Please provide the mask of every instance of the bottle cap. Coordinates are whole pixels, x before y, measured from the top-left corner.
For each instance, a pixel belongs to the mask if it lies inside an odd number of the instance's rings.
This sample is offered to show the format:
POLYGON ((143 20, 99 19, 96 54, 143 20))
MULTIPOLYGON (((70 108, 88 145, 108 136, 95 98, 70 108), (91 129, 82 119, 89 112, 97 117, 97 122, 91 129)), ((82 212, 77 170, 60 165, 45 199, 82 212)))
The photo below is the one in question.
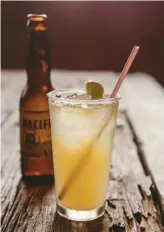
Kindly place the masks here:
POLYGON ((45 20, 46 22, 47 16, 46 14, 28 14, 27 17, 27 27, 36 31, 42 31, 46 30, 46 26, 44 24, 45 20))

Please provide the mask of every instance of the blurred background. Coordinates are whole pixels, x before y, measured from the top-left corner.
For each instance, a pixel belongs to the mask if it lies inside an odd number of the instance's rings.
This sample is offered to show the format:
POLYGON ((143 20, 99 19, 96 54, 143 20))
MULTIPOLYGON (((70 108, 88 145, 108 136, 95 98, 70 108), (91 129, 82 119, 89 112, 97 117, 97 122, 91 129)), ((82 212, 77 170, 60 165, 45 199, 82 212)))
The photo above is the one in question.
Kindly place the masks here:
POLYGON ((51 52, 52 68, 58 69, 75 70, 108 70, 120 72, 134 44, 141 46, 140 52, 136 59, 136 61, 131 68, 131 72, 144 72, 152 75, 164 86, 164 76, 163 72, 164 62, 164 2, 85 2, 62 2, 42 1, 10 2, 1 1, 1 27, 2 32, 1 37, 2 69, 24 69, 26 49, 27 49, 27 38, 26 15, 29 13, 45 13, 48 17, 47 24, 49 31, 49 37, 51 45, 51 52))

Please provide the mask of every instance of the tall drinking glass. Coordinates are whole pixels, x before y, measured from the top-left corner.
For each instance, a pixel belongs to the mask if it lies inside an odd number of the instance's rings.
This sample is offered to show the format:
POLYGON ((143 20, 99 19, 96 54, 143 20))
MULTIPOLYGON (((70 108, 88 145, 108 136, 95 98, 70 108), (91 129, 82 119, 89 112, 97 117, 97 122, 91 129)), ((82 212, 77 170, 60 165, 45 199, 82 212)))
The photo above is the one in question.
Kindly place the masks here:
POLYGON ((110 166, 115 128, 117 115, 119 98, 110 98, 107 95, 105 98, 97 100, 93 100, 84 97, 85 90, 68 89, 66 90, 58 90, 48 93, 51 125, 51 131, 53 151, 53 156, 55 175, 55 188, 57 200, 57 210, 59 214, 69 219, 77 221, 85 221, 95 219, 103 215, 105 208, 105 202, 107 194, 110 166), (73 97, 76 95, 81 95, 79 96, 73 97))

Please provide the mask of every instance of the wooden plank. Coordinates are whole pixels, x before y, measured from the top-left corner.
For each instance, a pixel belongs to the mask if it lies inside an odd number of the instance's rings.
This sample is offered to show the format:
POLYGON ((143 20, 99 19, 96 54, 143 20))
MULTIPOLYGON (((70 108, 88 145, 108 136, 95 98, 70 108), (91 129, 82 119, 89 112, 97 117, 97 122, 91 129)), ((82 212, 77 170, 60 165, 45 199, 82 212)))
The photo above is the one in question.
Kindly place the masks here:
MULTIPOLYGON (((123 120, 122 124, 117 131, 116 138, 116 142, 120 145, 115 147, 113 158, 113 163, 118 165, 117 168, 121 167, 122 173, 119 173, 120 181, 122 178, 122 188, 120 185, 116 185, 119 191, 115 191, 115 199, 121 199, 126 202, 124 210, 125 210, 127 216, 128 214, 131 219, 131 214, 129 210, 127 210, 127 201, 130 206, 132 213, 136 220, 141 224, 143 217, 148 218, 146 219, 151 220, 151 218, 156 218, 153 216, 157 213, 157 209, 159 210, 159 206, 158 206, 156 210, 154 205, 150 186, 152 185, 151 177, 145 176, 145 172, 144 167, 140 164, 140 159, 137 152, 138 152, 137 144, 134 143, 133 138, 133 133, 130 129, 129 125, 127 121, 122 119, 123 120)), ((162 216, 160 220, 163 220, 162 216)))
MULTIPOLYGON (((6 201, 8 205, 5 202, 4 213, 2 223, 2 232, 25 231, 29 232, 50 231, 58 231, 63 232, 68 231, 88 231, 101 232, 112 231, 119 231, 136 232, 141 231, 157 231, 161 232, 163 230, 160 223, 160 216, 158 210, 153 202, 150 190, 151 180, 145 177, 144 171, 140 163, 139 158, 137 155, 137 149, 135 144, 134 144, 131 132, 125 117, 121 117, 118 122, 117 130, 114 149, 111 179, 109 186, 109 192, 107 210, 104 216, 101 218, 91 222, 74 222, 63 218, 56 214, 55 201, 55 194, 53 188, 44 186, 27 188, 22 183, 18 184, 14 183, 14 187, 10 182, 9 185, 15 188, 10 188, 11 193, 6 195, 6 201)), ((12 168, 9 164, 10 170, 7 171, 14 173, 12 168)), ((18 169, 15 174, 20 172, 18 169)), ((4 203, 2 202, 2 207, 4 203)))
MULTIPOLYGON (((163 89, 156 81, 149 76, 141 73, 137 74, 130 74, 122 87, 120 92, 123 100, 121 101, 120 108, 128 110, 128 114, 131 120, 137 134, 140 139, 142 145, 145 152, 148 163, 153 172, 155 180, 160 191, 161 195, 164 195, 164 178, 163 180, 164 172, 163 166, 164 160, 164 148, 163 144, 164 138, 164 133, 162 133, 164 128, 164 103, 163 99, 164 94, 163 89), (138 114, 138 109, 140 110, 140 114, 138 114), (149 119, 149 123, 147 123, 147 119, 149 119)), ((2 124, 4 123, 4 119, 11 114, 13 110, 18 109, 18 104, 21 92, 26 82, 26 73, 21 71, 2 71, 2 124)), ((112 72, 82 72, 60 71, 52 71, 52 78, 55 88, 61 88, 82 87, 85 81, 89 79, 100 81, 100 80, 107 89, 112 90, 115 82, 115 79, 118 75, 112 72)))
POLYGON ((1 144, 1 197, 1 204, 2 202, 1 212, 2 216, 5 214, 6 210, 11 208, 13 199, 17 191, 17 187, 21 176, 20 171, 20 164, 19 159, 20 161, 19 146, 19 137, 18 116, 18 112, 16 111, 15 110, 5 122, 2 126, 2 135, 3 133, 1 144))
POLYGON ((163 144, 164 138, 164 94, 163 88, 155 81, 147 76, 137 75, 137 74, 126 82, 126 89, 128 93, 123 95, 126 103, 129 117, 132 123, 137 136, 139 140, 140 145, 146 156, 149 166, 152 170, 153 174, 161 195, 164 195, 164 170, 163 166, 164 160, 164 148, 163 144))
MULTIPOLYGON (((124 99, 122 102, 121 109, 128 109, 128 114, 136 132, 138 137, 142 139, 143 149, 147 157, 149 165, 153 171, 154 177, 162 194, 163 179, 162 170, 158 163, 163 164, 163 158, 160 153, 162 147, 161 141, 163 141, 161 136, 161 118, 163 118, 163 102, 162 98, 163 94, 163 89, 152 79, 150 79, 142 74, 142 77, 138 78, 137 73, 132 79, 130 74, 129 78, 122 87, 121 93, 124 99), (143 131, 141 127, 145 128, 145 121, 149 118, 153 124, 153 132, 155 128, 155 134, 157 138, 155 138, 155 146, 149 141, 145 139, 147 135, 153 136, 152 135, 151 127, 146 128, 146 133, 144 130, 144 136, 142 135, 143 131), (156 164, 152 158, 152 152, 151 154, 146 150, 145 146, 153 147, 153 152, 156 146, 160 147, 156 152, 158 159, 156 164), (144 90, 139 98, 138 96, 138 92, 133 91, 137 85, 136 91, 141 89, 143 83, 147 88, 146 93, 148 97, 144 103, 141 100, 144 99, 144 90), (136 113, 139 107, 144 112, 144 104, 148 107, 145 109, 149 112, 145 115, 144 113, 141 115, 136 113), (148 114, 151 114, 153 109, 156 113, 160 111, 159 121, 157 118, 159 115, 154 113, 150 118, 148 114), (156 173, 157 166, 160 171, 159 177, 156 173), (150 99, 153 103, 153 107, 149 102, 150 99), (144 122, 142 125, 141 121, 142 117, 144 122), (156 104, 154 108, 154 103, 156 104)), ((20 177, 19 163, 18 138, 18 111, 13 112, 17 107, 21 91, 25 82, 25 74, 15 72, 15 74, 7 72, 7 76, 2 74, 4 82, 2 86, 2 99, 3 105, 2 112, 4 116, 4 120, 2 126, 2 171, 2 209, 3 222, 12 217, 10 213, 11 208, 15 213, 16 207, 13 210, 13 204, 17 199, 20 204, 18 211, 24 209, 22 201, 18 198, 17 193, 22 193, 22 188, 18 185, 20 177), (12 92, 14 97, 10 96, 12 92), (6 119, 6 115, 8 115, 8 119, 6 119), (4 98, 3 96, 8 96, 4 98)), ((63 88, 67 87, 69 88, 82 86, 87 79, 101 80, 104 85, 111 89, 115 81, 116 74, 111 73, 90 73, 86 72, 82 73, 70 72, 59 72, 57 71, 52 73, 52 78, 54 83, 57 88, 63 88)), ((125 196, 126 208, 129 215, 133 214, 137 208, 137 203, 131 210, 132 204, 129 203, 128 196, 125 196), (128 209, 127 205, 131 205, 128 209)), ((126 176, 131 174, 126 168, 114 169, 119 171, 113 171, 114 175, 118 176, 118 173, 126 173, 126 176)), ((108 220, 106 215, 104 220, 108 226, 103 227, 104 222, 100 223, 98 228, 102 227, 105 232, 110 224, 115 228, 115 226, 108 220)), ((149 224, 152 224, 152 217, 148 218, 145 223, 144 218, 145 216, 141 216, 142 220, 141 221, 142 227, 149 224)), ((136 162, 132 159, 135 164, 134 171, 135 169, 135 175, 141 174, 141 170, 136 162)), ((125 226, 128 228, 138 228, 138 224, 125 222, 125 226)), ((16 223, 14 218, 14 225, 12 224, 11 228, 19 227, 19 223, 21 223, 16 215, 16 223)), ((119 154, 123 153, 123 146, 115 146, 120 148, 119 154)), ((117 159, 114 167, 117 166, 117 161, 122 164, 123 160, 117 159)), ((52 221, 51 213, 47 213, 49 220, 52 221)), ((121 167, 131 166, 131 162, 126 165, 126 160, 125 165, 121 165, 121 167)), ((121 121, 120 128, 124 126, 124 120, 121 121)), ((28 223, 27 215, 23 214, 26 219, 25 224, 28 223)), ((82 223, 82 229, 89 230, 82 223)), ((145 181, 144 186, 145 189, 145 182, 149 186, 149 181, 145 181)), ((125 135, 121 138, 123 139, 129 136, 125 135)), ((132 148, 128 154, 135 150, 132 148)), ((116 181, 116 186, 121 183, 116 181)), ((141 213, 144 215, 144 211, 142 208, 141 213)), ((149 187, 145 191, 149 192, 149 187)), ((155 210, 152 215, 156 215, 155 210)), ((95 224, 90 226, 95 228, 95 224)), ((150 227, 148 231, 153 231, 150 227)), ((148 204, 148 200, 144 205, 148 204)), ((127 148, 125 148, 125 155, 127 148)), ((10 219, 8 222, 10 226, 10 219)), ((131 187, 127 187, 129 190, 131 187)), ((153 216, 154 219, 157 216, 153 216)))
MULTIPOLYGON (((128 114, 134 126, 136 132, 142 143, 149 165, 153 171, 157 185, 162 195, 164 195, 164 179, 162 178, 164 175, 163 162, 164 164, 164 145, 163 147, 164 135, 163 131, 164 129, 164 93, 163 89, 151 76, 141 73, 134 74, 129 74, 122 87, 121 88, 120 93, 122 97, 120 104, 120 108, 128 110, 128 114), (140 112, 138 115, 138 111, 140 112)), ((115 83, 118 74, 111 72, 81 72, 61 71, 52 71, 52 82, 56 88, 61 88, 82 87, 85 81, 90 79, 94 80, 101 81, 108 91, 111 91, 115 83)), ((14 72, 2 71, 2 117, 6 116, 3 110, 12 110, 18 108, 18 105, 20 94, 26 82, 26 73, 21 71, 14 72), (13 97, 11 98, 11 89, 13 97)))
POLYGON ((1 75, 2 95, 1 109, 3 112, 9 110, 7 111, 12 111, 17 109, 19 108, 19 104, 20 96, 22 90, 25 85, 26 81, 26 73, 21 71, 2 71, 1 75))

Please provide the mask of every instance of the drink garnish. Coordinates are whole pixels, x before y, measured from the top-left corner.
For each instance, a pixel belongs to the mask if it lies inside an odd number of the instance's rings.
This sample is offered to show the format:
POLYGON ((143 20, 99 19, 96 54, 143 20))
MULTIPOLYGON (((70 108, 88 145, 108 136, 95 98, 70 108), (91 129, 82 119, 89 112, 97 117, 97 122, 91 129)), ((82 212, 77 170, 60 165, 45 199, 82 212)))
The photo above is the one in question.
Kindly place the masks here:
POLYGON ((103 98, 104 94, 104 90, 103 86, 99 83, 94 81, 89 81, 85 83, 85 87, 86 93, 76 93, 76 92, 67 96, 66 98, 73 99, 84 100, 99 99, 103 98))
POLYGON ((104 89, 102 85, 100 83, 92 81, 89 81, 85 83, 85 87, 87 94, 91 96, 92 99, 99 99, 103 98, 104 93, 104 89))

